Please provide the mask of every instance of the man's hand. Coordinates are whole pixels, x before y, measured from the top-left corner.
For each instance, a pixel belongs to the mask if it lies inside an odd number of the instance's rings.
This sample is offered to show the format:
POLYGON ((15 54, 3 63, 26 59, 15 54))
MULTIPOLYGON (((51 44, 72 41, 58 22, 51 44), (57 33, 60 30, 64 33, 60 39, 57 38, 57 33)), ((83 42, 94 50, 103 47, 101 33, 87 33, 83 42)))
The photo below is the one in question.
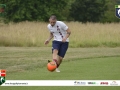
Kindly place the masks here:
POLYGON ((49 42, 49 40, 46 40, 44 44, 47 45, 49 42))
POLYGON ((67 29, 66 32, 67 32, 66 36, 62 39, 62 42, 66 42, 67 38, 69 37, 71 33, 70 29, 67 29))
POLYGON ((66 42, 66 38, 64 38, 63 37, 62 42, 66 42))
POLYGON ((53 33, 51 32, 50 32, 50 36, 49 37, 44 43, 46 46, 49 42, 53 37, 53 33))

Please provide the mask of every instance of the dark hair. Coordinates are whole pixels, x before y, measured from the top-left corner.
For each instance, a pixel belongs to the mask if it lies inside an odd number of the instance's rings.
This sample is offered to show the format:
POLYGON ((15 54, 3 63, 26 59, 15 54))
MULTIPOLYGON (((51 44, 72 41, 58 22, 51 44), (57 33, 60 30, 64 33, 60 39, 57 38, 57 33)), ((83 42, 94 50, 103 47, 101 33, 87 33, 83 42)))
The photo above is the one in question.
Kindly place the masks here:
POLYGON ((54 15, 52 15, 51 14, 50 19, 55 20, 58 18, 54 15))

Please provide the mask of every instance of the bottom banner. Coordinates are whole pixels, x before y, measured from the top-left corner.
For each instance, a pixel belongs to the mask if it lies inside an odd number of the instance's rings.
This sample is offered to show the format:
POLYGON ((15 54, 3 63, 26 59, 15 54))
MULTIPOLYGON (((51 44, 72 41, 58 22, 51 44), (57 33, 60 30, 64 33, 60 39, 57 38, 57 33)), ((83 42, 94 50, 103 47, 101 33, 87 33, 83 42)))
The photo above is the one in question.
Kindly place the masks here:
POLYGON ((7 81, 0 86, 120 86, 120 80, 5 80, 7 81))

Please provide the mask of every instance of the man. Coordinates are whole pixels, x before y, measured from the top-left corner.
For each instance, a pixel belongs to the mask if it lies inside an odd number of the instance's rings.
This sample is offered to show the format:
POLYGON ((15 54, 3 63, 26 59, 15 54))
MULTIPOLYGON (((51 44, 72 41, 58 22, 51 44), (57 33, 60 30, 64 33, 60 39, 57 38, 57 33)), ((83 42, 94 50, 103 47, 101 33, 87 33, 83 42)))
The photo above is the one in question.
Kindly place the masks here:
POLYGON ((45 41, 45 45, 47 45, 52 38, 54 37, 54 40, 52 42, 52 49, 53 61, 55 61, 57 66, 56 71, 56 72, 60 72, 60 70, 58 68, 60 65, 63 59, 68 48, 69 42, 69 38, 68 37, 70 36, 71 32, 67 25, 61 21, 57 21, 57 19, 55 15, 52 15, 49 20, 50 24, 47 25, 49 26, 47 26, 50 32, 50 34, 49 38, 45 41))

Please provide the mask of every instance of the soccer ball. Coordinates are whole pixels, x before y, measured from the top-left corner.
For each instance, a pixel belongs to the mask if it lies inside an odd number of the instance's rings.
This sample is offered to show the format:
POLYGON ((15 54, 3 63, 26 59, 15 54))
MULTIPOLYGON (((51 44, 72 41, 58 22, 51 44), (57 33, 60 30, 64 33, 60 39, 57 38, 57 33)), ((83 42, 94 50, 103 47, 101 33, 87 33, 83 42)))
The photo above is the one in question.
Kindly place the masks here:
POLYGON ((51 63, 50 61, 47 65, 47 69, 52 72, 57 68, 57 66, 55 62, 53 60, 51 63))

